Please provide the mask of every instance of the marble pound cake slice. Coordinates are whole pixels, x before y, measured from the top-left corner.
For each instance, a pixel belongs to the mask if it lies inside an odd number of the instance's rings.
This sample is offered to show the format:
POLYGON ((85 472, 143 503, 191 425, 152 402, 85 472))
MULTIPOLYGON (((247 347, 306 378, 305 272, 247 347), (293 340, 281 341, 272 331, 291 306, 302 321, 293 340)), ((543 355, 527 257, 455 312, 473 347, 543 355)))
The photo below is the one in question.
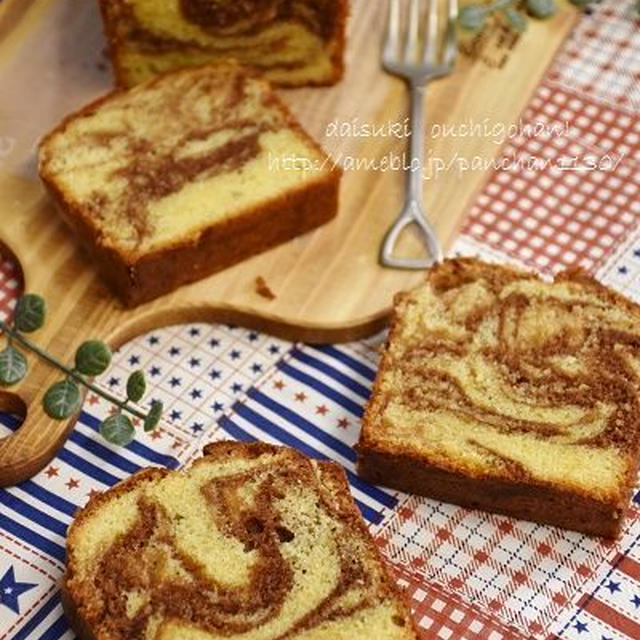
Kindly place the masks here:
POLYGON ((40 146, 39 169, 41 177, 60 206, 61 213, 96 262, 106 280, 127 306, 137 305, 245 259, 325 223, 336 215, 340 174, 317 144, 306 134, 275 95, 267 82, 251 72, 229 63, 182 70, 165 75, 126 91, 116 91, 69 117, 44 139, 40 146))
POLYGON ((432 498, 606 537, 619 535, 638 468, 640 449, 640 308, 579 271, 559 273, 554 282, 544 282, 531 274, 471 259, 448 260, 430 270, 423 285, 397 296, 390 334, 366 413, 358 447, 360 472, 368 480, 432 498))
POLYGON ((244 65, 260 69, 270 81, 286 86, 323 85, 336 83, 342 77, 348 0, 100 0, 101 11, 117 82, 122 86, 132 86, 162 72, 222 59, 233 59, 244 65))
POLYGON ((147 469, 91 500, 70 526, 67 543, 67 570, 63 585, 63 602, 74 629, 83 640, 204 640, 241 638, 251 640, 418 640, 412 620, 350 495, 344 471, 333 463, 315 462, 290 449, 258 443, 246 444, 219 442, 205 448, 205 456, 184 472, 147 469))

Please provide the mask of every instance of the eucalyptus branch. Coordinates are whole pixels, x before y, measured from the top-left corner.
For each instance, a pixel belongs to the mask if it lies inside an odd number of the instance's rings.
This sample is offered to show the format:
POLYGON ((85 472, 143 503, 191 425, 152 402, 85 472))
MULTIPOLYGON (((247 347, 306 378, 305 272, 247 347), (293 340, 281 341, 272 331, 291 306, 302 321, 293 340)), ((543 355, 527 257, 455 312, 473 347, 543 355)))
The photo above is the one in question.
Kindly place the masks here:
MULTIPOLYGON (((558 9, 557 0, 494 0, 489 1, 469 3, 460 9, 458 21, 463 29, 471 31, 479 31, 486 25, 489 17, 494 16, 500 16, 509 27, 516 31, 521 32, 526 29, 528 16, 540 19, 546 19, 555 15, 558 9)), ((569 0, 570 3, 579 8, 585 10, 589 9, 598 0, 569 0)), ((635 8, 640 12, 640 0, 636 0, 635 8)))
POLYGON ((146 415, 129 404, 129 400, 122 400, 110 393, 90 382, 81 374, 75 370, 65 365, 56 358, 42 349, 36 344, 18 332, 1 320, 0 321, 0 329, 7 334, 8 341, 14 340, 46 361, 89 390, 106 400, 140 419, 144 420, 146 415))
POLYGON ((135 371, 128 378, 126 388, 126 399, 121 399, 89 381, 86 377, 93 377, 105 372, 111 361, 112 355, 107 345, 97 340, 84 341, 76 351, 74 367, 67 366, 24 335, 42 327, 45 319, 45 303, 42 297, 32 294, 19 297, 12 324, 0 320, 0 329, 6 336, 7 346, 0 354, 0 385, 9 386, 18 382, 26 375, 28 366, 26 358, 15 344, 19 345, 66 374, 66 378, 53 384, 46 392, 43 398, 43 407, 47 415, 55 419, 66 419, 80 410, 82 399, 78 384, 91 391, 117 407, 117 411, 100 423, 99 432, 110 442, 120 445, 127 445, 134 438, 134 428, 129 417, 123 411, 142 420, 145 432, 155 429, 160 419, 163 407, 161 402, 152 401, 149 412, 145 414, 130 404, 141 400, 147 390, 143 371, 135 371))

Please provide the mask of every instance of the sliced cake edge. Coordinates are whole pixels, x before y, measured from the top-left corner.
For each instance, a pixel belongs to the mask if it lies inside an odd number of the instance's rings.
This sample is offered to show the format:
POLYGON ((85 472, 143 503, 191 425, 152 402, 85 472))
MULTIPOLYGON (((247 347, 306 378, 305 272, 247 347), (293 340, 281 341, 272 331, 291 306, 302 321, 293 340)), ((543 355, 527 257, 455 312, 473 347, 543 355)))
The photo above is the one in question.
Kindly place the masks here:
MULTIPOLYGON (((210 461, 219 461, 257 459, 264 455, 281 455, 304 464, 310 464, 314 471, 322 499, 327 501, 338 514, 341 521, 348 522, 368 548, 383 576, 384 597, 395 609, 392 626, 395 630, 391 637, 397 640, 417 640, 418 636, 413 618, 403 595, 391 576, 389 567, 379 548, 375 543, 351 495, 345 471, 341 466, 333 462, 312 460, 292 449, 260 442, 244 443, 221 441, 205 446, 202 457, 192 463, 192 468, 210 461)), ((82 640, 96 640, 97 636, 83 613, 83 609, 91 594, 79 594, 73 580, 75 564, 73 548, 84 521, 97 513, 102 505, 108 505, 111 500, 124 495, 147 483, 151 485, 171 474, 180 474, 182 470, 172 471, 160 468, 147 468, 122 481, 110 489, 92 496, 87 504, 77 513, 70 527, 67 543, 67 570, 62 579, 61 594, 64 610, 74 630, 82 640)), ((369 637, 367 629, 363 629, 363 635, 349 635, 349 640, 364 639, 369 637)))
POLYGON ((66 117, 41 140, 39 162, 40 177, 55 203, 57 210, 88 253, 104 280, 126 307, 134 307, 170 292, 181 286, 204 278, 324 225, 337 215, 342 170, 335 165, 316 141, 308 135, 282 102, 273 94, 271 103, 282 115, 290 129, 303 139, 324 160, 321 167, 314 170, 318 175, 299 186, 285 191, 261 204, 244 209, 241 213, 203 229, 197 237, 139 255, 131 254, 102 241, 100 229, 83 208, 57 181, 48 168, 48 142, 64 132, 69 124, 85 117, 89 117, 114 98, 127 95, 129 91, 143 91, 145 87, 151 88, 176 76, 207 69, 236 67, 249 77, 260 78, 260 74, 239 67, 230 61, 177 70, 154 78, 131 89, 115 89, 66 117))
MULTIPOLYGON (((640 464, 640 450, 636 433, 636 450, 619 454, 624 458, 626 470, 623 481, 619 484, 617 495, 604 500, 577 489, 573 490, 547 483, 534 482, 526 478, 502 478, 470 473, 442 460, 435 462, 424 455, 410 442, 400 443, 386 441, 379 428, 388 397, 381 388, 382 379, 391 366, 388 346, 396 339, 399 332, 403 308, 412 292, 401 292, 395 296, 389 332, 370 399, 365 408, 359 440, 356 446, 358 454, 357 468, 360 475, 372 483, 474 509, 478 509, 612 539, 620 535, 640 464)), ((640 307, 620 294, 603 285, 580 269, 568 269, 557 274, 554 282, 574 282, 591 288, 613 305, 618 305, 637 316, 640 324, 640 307)), ((443 264, 454 270, 489 266, 474 258, 446 259, 443 264)), ((500 264, 497 268, 515 279, 540 280, 535 274, 500 264)))

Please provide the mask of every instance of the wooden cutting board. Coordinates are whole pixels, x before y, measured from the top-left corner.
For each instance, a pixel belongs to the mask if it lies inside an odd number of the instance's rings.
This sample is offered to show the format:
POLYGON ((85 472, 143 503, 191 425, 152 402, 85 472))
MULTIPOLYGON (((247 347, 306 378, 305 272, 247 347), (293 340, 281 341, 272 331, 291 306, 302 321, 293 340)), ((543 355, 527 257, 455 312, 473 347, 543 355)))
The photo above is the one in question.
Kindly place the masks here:
MULTIPOLYGON (((352 0, 346 78, 335 88, 282 91, 283 97, 305 126, 345 167, 338 219, 321 229, 132 311, 124 310, 103 286, 89 260, 70 237, 37 179, 34 154, 38 139, 65 114, 109 89, 111 81, 96 2, 85 0, 4 0, 0 7, 0 242, 22 265, 26 290, 43 294, 48 302, 48 323, 33 337, 63 361, 70 362, 76 347, 87 337, 100 337, 116 348, 144 331, 171 324, 197 321, 228 322, 267 331, 297 341, 342 341, 359 338, 383 327, 395 292, 418 283, 422 273, 382 269, 377 263, 378 246, 402 203, 404 175, 399 171, 381 171, 352 164, 374 162, 386 156, 401 158, 406 141, 394 136, 364 137, 359 125, 405 123, 407 100, 404 84, 380 71, 379 52, 387 4, 381 0, 352 0), (257 293, 255 281, 260 275, 277 297, 269 301, 257 293)), ((461 55, 455 75, 431 85, 426 102, 428 123, 460 125, 478 123, 505 125, 515 122, 557 48, 573 24, 575 13, 565 6, 553 21, 534 23, 516 43, 495 32, 477 60, 461 55)), ((0 393, 0 408, 27 414, 23 425, 14 435, 0 440, 0 485, 13 484, 34 474, 51 459, 75 422, 53 422, 41 411, 41 394, 59 374, 30 357, 30 373, 12 393, 0 393)), ((467 202, 484 181, 486 172, 450 170, 424 181, 425 206, 445 248, 454 236, 467 202)), ((427 157, 449 162, 456 158, 493 158, 499 150, 499 136, 448 137, 427 135, 427 157)))

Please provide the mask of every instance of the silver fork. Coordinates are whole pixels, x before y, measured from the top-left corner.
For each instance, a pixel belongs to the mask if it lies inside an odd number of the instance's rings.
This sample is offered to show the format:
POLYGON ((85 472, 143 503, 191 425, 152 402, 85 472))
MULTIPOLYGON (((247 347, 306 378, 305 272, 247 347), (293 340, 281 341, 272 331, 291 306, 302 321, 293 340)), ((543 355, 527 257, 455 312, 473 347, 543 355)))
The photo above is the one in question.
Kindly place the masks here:
POLYGON ((409 0, 409 16, 405 36, 402 32, 400 16, 400 0, 388 0, 389 5, 387 29, 382 58, 383 66, 388 73, 404 78, 410 88, 411 104, 410 169, 406 178, 405 201, 402 211, 386 235, 381 248, 380 257, 381 264, 388 267, 411 269, 424 269, 443 258, 442 250, 434 229, 424 214, 422 185, 424 158, 423 142, 425 129, 423 105, 426 85, 433 80, 447 75, 453 71, 457 50, 455 27, 458 11, 458 0, 447 0, 447 23, 441 47, 438 43, 440 30, 438 16, 439 12, 439 0, 426 0, 428 19, 421 34, 421 13, 423 0, 409 0), (411 224, 415 225, 429 255, 423 258, 403 258, 395 256, 396 244, 402 232, 411 224))

